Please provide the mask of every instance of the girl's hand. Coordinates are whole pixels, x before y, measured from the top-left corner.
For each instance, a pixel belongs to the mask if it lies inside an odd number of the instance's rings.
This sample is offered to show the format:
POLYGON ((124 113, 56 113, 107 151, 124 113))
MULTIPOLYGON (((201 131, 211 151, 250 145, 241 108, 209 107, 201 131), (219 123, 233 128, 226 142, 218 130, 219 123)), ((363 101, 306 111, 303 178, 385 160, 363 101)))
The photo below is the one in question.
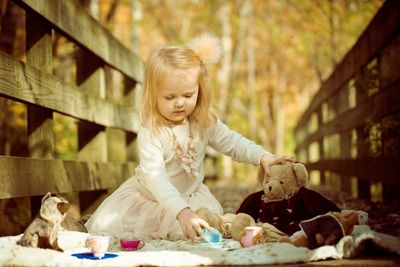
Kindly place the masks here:
POLYGON ((189 208, 185 208, 177 215, 177 219, 179 220, 182 230, 186 238, 190 238, 193 243, 195 238, 197 236, 198 236, 203 239, 204 239, 203 233, 202 232, 202 228, 206 228, 207 230, 211 230, 210 226, 209 225, 206 221, 202 219, 195 213, 189 208))
POLYGON ((267 154, 263 155, 260 161, 260 163, 264 170, 267 176, 271 176, 271 167, 274 165, 280 164, 284 164, 286 162, 293 162, 293 163, 297 162, 296 160, 291 157, 287 156, 276 155, 272 154, 267 154))

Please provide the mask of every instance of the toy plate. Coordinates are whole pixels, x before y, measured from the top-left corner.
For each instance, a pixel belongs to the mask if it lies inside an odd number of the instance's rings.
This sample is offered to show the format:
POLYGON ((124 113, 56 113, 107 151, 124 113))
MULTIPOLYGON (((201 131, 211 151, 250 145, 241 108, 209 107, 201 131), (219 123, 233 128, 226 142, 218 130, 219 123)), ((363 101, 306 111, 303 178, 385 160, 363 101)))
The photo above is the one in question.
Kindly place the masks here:
POLYGON ((105 259, 118 257, 118 255, 116 254, 109 253, 105 253, 103 257, 97 257, 92 254, 94 253, 88 252, 84 253, 79 253, 71 254, 71 255, 81 259, 99 260, 105 259))

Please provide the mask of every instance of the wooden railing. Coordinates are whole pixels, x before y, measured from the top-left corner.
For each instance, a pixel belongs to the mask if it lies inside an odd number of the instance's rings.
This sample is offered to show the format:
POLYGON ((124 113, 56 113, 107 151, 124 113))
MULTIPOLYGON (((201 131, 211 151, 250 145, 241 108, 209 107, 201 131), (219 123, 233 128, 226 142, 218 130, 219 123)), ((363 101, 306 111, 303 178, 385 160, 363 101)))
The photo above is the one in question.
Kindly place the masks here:
POLYGON ((28 157, 0 156, 0 199, 24 197, 32 197, 32 209, 38 209, 40 196, 48 192, 56 193, 81 192, 80 205, 87 207, 94 198, 92 192, 114 188, 127 178, 133 174, 136 165, 135 140, 138 127, 138 115, 134 105, 134 88, 142 80, 143 63, 137 56, 125 47, 94 19, 72 0, 55 1, 51 0, 15 0, 14 3, 25 10, 26 20, 26 64, 0 51, 0 97, 27 104, 27 111, 28 157), (63 160, 55 157, 53 124, 55 112, 77 119, 77 156, 72 160, 63 160), (63 36, 77 47, 75 55, 76 65, 76 83, 65 82, 52 73, 53 65, 52 36, 56 33, 63 36), (107 98, 107 92, 112 91, 113 83, 109 81, 116 72, 124 78, 124 95, 116 100, 107 98), (101 92, 101 83, 105 88, 106 94, 101 92))
POLYGON ((400 66, 400 2, 395 0, 387 0, 380 9, 352 48, 336 67, 331 75, 322 85, 298 123, 295 130, 297 145, 296 153, 299 159, 305 162, 312 178, 319 179, 321 183, 334 185, 341 189, 361 198, 373 198, 378 192, 378 200, 388 200, 399 199, 398 189, 400 185, 400 66))

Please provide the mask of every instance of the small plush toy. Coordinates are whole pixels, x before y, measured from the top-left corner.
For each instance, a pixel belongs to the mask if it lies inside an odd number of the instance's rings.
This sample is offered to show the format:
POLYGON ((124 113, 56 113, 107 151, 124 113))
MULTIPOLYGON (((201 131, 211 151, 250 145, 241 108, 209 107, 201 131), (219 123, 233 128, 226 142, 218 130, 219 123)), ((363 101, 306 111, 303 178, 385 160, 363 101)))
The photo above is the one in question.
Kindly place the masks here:
POLYGON ((308 220, 303 221, 299 224, 302 230, 295 233, 289 237, 282 237, 278 242, 289 242, 298 247, 305 247, 312 249, 325 245, 335 245, 343 237, 352 233, 355 224, 364 224, 366 221, 367 215, 364 211, 345 210, 341 212, 329 212, 325 214, 314 217, 308 220))
POLYGON ((246 226, 255 225, 255 222, 253 218, 247 214, 241 213, 238 214, 228 213, 221 215, 216 214, 206 208, 201 208, 196 211, 197 215, 209 223, 210 226, 216 228, 221 234, 223 238, 232 238, 236 240, 239 240, 243 230, 246 226))
POLYGON ((67 211, 69 207, 69 202, 62 198, 51 196, 51 193, 49 192, 42 198, 41 207, 38 215, 30 224, 25 231, 23 235, 17 243, 22 246, 30 247, 49 248, 56 250, 63 251, 58 245, 58 235, 61 228, 61 223, 64 219, 67 211))
POLYGON ((271 167, 271 176, 266 175, 262 167, 259 168, 258 179, 263 184, 263 190, 251 194, 245 198, 237 212, 249 214, 257 223, 268 223, 275 227, 289 236, 300 230, 300 222, 331 211, 340 212, 340 209, 332 202, 318 193, 305 187, 308 180, 308 174, 304 165, 299 163, 286 162, 288 163, 275 165, 271 167))
POLYGON ((267 223, 256 223, 253 218, 249 215, 244 213, 232 214, 234 213, 228 213, 223 215, 219 215, 212 212, 206 208, 201 208, 195 212, 197 215, 208 222, 210 226, 216 228, 221 234, 223 238, 231 238, 235 240, 240 242, 242 246, 245 246, 242 241, 242 239, 246 233, 246 228, 249 226, 259 226, 262 230, 255 238, 253 245, 261 243, 270 242, 276 242, 280 240, 283 242, 291 242, 287 239, 282 239, 280 238, 287 235, 277 229, 273 226, 267 223))

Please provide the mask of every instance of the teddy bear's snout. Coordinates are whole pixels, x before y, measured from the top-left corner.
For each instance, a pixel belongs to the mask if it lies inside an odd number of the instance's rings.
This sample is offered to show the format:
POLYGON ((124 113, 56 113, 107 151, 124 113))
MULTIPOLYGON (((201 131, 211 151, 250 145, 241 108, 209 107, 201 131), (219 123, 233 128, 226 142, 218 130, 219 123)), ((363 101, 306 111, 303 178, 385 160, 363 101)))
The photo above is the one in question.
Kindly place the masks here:
POLYGON ((272 190, 272 186, 269 186, 268 188, 271 193, 272 190))

